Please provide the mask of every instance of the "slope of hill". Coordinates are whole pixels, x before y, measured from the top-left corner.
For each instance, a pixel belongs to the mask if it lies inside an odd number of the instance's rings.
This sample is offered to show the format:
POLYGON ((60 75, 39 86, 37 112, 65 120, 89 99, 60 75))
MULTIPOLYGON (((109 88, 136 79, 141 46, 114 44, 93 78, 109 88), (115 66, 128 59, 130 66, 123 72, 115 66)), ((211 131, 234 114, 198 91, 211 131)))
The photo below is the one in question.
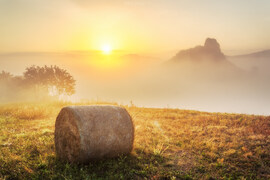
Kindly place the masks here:
MULTIPOLYGON (((54 140, 54 125, 56 116, 62 107, 71 104, 58 102, 43 104, 12 104, 0 106, 0 179, 270 179, 270 117, 239 114, 212 113, 175 109, 168 109, 140 108, 133 106, 124 106, 132 116, 135 128, 135 139, 133 151, 130 156, 122 156, 118 158, 99 161, 84 165, 69 164, 58 160, 55 155, 54 140)), ((71 105, 81 105, 86 103, 79 103, 71 105)))
POLYGON ((256 52, 254 53, 241 55, 233 56, 229 56, 226 58, 236 65, 242 68, 247 70, 254 71, 264 74, 268 74, 270 75, 269 69, 270 67, 270 50, 266 50, 264 51, 256 52))
POLYGON ((261 51, 253 53, 241 55, 232 56, 230 57, 239 58, 269 58, 270 60, 270 50, 263 50, 265 51, 261 51))

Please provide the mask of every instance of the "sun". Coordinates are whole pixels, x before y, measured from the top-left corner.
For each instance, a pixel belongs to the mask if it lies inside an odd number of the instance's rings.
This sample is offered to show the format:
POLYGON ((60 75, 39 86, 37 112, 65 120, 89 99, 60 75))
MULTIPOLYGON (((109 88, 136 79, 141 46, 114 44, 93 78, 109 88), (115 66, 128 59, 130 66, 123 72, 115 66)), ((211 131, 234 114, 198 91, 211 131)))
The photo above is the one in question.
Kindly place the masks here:
POLYGON ((101 49, 103 53, 104 54, 109 55, 107 54, 111 54, 112 49, 110 44, 104 44, 101 49))

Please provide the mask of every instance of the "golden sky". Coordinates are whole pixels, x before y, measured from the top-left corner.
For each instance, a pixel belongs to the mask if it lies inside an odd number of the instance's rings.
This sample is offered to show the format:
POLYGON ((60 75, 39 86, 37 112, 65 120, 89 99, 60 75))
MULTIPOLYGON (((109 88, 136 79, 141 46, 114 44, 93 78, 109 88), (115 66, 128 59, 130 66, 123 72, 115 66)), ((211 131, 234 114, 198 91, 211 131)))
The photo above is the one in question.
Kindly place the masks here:
POLYGON ((12 1, 8 0, 0 0, 0 52, 45 51, 99 50, 106 44, 109 44, 112 48, 126 52, 139 53, 152 53, 173 51, 192 47, 196 45, 202 44, 206 37, 212 37, 217 38, 225 51, 252 51, 266 49, 270 49, 270 1, 266 0, 228 0, 224 1, 208 0, 122 0, 108 1, 102 0, 98 1, 76 0, 16 0, 12 1))

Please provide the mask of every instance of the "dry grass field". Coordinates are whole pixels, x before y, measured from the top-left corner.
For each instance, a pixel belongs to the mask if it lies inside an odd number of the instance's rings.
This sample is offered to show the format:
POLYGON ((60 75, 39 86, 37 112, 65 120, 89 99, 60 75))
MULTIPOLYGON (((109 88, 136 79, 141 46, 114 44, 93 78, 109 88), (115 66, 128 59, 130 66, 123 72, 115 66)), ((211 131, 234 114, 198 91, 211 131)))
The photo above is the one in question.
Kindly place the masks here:
MULTIPOLYGON (((270 117, 240 114, 212 113, 175 109, 167 109, 141 108, 133 106, 125 106, 133 118, 135 129, 135 137, 134 148, 131 155, 95 162, 85 165, 70 164, 59 161, 55 156, 54 143, 54 125, 56 117, 61 108, 71 103, 53 102, 55 103, 28 103, 6 104, 0 106, 0 179, 270 179, 270 117)), ((92 103, 79 103, 83 105, 92 103)))

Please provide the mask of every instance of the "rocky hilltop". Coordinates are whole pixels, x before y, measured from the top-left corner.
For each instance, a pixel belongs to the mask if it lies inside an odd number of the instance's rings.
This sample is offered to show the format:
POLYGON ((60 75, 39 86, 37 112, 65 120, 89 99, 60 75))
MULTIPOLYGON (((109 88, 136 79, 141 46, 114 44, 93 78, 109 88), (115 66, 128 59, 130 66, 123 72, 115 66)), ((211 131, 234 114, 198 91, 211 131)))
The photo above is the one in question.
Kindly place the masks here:
POLYGON ((175 55, 172 59, 174 61, 188 60, 195 61, 201 61, 206 60, 215 61, 224 60, 226 59, 225 55, 221 52, 220 46, 216 39, 211 38, 207 38, 204 44, 204 46, 197 46, 193 48, 185 50, 182 50, 175 55))

